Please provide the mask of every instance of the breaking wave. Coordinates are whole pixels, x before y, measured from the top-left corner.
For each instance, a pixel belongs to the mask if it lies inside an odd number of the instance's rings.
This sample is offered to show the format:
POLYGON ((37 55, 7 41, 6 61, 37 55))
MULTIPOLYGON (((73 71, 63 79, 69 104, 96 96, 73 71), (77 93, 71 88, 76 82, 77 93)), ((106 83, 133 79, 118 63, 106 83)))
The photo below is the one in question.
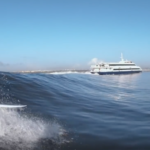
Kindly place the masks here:
POLYGON ((57 145, 61 144, 65 142, 63 135, 65 132, 63 128, 56 122, 54 121, 50 122, 46 122, 41 119, 34 117, 29 118, 27 115, 22 115, 17 111, 14 110, 0 109, 0 148, 10 150, 14 148, 19 150, 22 149, 32 149, 36 147, 36 150, 39 142, 43 143, 42 142, 46 139, 50 144, 50 147, 55 144, 57 145))
POLYGON ((55 71, 57 72, 54 71, 49 73, 50 74, 58 75, 65 74, 91 74, 90 71, 55 71))
POLYGON ((74 71, 62 71, 60 72, 52 72, 48 74, 59 74, 57 75, 62 74, 75 74, 80 72, 74 71))

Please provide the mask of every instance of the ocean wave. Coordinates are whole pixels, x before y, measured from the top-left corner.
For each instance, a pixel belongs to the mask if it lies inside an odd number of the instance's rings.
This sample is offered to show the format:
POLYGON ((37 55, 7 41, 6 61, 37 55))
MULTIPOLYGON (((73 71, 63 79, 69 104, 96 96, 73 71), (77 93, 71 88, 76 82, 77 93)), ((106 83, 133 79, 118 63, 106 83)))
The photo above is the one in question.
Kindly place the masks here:
POLYGON ((33 117, 30 118, 26 115, 22 115, 18 112, 14 110, 0 109, 0 148, 10 150, 14 148, 15 149, 21 150, 24 149, 31 149, 36 147, 38 142, 39 142, 44 139, 48 139, 52 144, 61 144, 66 141, 65 140, 62 135, 66 132, 65 131, 57 122, 46 122, 41 119, 35 118, 37 117, 31 118, 33 117))
POLYGON ((149 85, 150 77, 149 73, 136 74, 132 75, 124 75, 114 76, 110 75, 104 76, 96 76, 87 71, 75 71, 68 70, 64 71, 55 71, 48 73, 0 73, 0 103, 3 104, 27 105, 27 108, 23 111, 0 109, 0 149, 7 150, 13 149, 18 150, 50 150, 79 149, 77 150, 90 149, 99 150, 100 146, 106 149, 112 149, 112 147, 117 146, 116 150, 125 149, 145 149, 145 145, 150 150, 149 137, 149 101, 150 93, 149 95, 150 87, 149 85))

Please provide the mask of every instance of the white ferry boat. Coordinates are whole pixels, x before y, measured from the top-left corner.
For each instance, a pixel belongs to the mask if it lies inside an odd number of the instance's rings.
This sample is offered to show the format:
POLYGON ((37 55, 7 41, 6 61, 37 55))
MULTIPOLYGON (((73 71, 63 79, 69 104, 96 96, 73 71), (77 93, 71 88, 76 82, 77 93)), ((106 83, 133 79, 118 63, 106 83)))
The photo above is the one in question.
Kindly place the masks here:
POLYGON ((123 55, 121 53, 121 61, 117 63, 100 63, 96 65, 92 65, 91 68, 91 73, 95 74, 96 73, 100 75, 109 74, 125 74, 134 73, 138 73, 142 72, 142 71, 141 67, 134 65, 136 64, 131 61, 128 61, 123 59, 123 55))

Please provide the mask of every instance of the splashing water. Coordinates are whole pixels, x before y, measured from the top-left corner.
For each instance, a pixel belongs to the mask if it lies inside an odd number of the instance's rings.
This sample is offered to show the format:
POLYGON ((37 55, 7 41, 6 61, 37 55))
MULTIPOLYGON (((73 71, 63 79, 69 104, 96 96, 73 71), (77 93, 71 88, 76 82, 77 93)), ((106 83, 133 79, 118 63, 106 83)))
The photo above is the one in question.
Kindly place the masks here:
POLYGON ((12 148, 19 149, 31 149, 35 147, 37 143, 38 142, 42 139, 49 139, 52 143, 59 144, 63 143, 64 141, 63 135, 64 131, 59 124, 55 122, 47 123, 42 120, 35 118, 28 118, 28 117, 23 115, 23 116, 18 112, 14 110, 0 109, 0 148, 5 149, 14 149, 12 148))
POLYGON ((80 72, 72 71, 61 71, 59 72, 52 72, 48 74, 52 74, 57 75, 66 74, 76 74, 80 72))

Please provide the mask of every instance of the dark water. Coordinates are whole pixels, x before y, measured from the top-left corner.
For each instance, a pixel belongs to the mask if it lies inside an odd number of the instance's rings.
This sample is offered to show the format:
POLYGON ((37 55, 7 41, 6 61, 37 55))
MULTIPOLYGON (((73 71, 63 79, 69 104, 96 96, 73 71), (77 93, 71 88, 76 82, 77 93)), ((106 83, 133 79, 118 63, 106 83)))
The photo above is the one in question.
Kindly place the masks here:
POLYGON ((22 104, 27 105, 27 108, 23 110, 12 110, 0 109, 0 149, 13 149, 24 150, 28 149, 57 150, 119 150, 125 149, 130 150, 150 150, 150 73, 144 72, 140 74, 124 75, 107 75, 105 76, 93 75, 86 73, 67 73, 53 73, 49 74, 39 73, 28 74, 18 73, 0 73, 0 103, 5 104, 22 104))

